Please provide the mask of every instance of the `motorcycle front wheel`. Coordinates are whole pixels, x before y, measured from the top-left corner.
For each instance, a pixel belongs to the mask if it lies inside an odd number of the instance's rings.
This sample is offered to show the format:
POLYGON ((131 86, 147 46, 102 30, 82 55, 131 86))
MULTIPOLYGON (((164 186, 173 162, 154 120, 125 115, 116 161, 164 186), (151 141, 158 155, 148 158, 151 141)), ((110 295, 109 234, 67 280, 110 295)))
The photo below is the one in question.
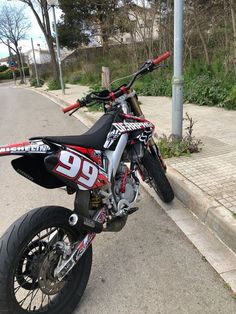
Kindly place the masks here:
POLYGON ((161 199, 163 202, 167 203, 171 202, 174 198, 174 193, 170 184, 165 174, 165 172, 157 156, 154 157, 151 153, 147 150, 144 155, 141 161, 141 162, 145 169, 147 173, 148 179, 151 185, 154 189, 157 194, 161 199))
POLYGON ((71 314, 79 302, 82 296, 87 284, 91 269, 92 261, 92 247, 90 246, 77 264, 63 280, 59 281, 54 276, 54 270, 58 262, 60 257, 58 252, 53 244, 59 241, 70 244, 78 240, 81 235, 78 230, 68 224, 71 211, 63 207, 49 206, 35 209, 24 215, 15 222, 11 226, 0 239, 0 314, 26 314, 33 313, 56 314, 71 314))

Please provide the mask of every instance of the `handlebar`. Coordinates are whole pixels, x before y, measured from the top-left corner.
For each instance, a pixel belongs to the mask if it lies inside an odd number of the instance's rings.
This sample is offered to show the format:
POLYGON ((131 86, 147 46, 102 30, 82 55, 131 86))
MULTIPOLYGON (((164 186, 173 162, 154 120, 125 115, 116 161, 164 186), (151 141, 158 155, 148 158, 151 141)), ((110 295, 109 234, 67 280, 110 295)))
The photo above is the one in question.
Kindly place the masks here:
POLYGON ((157 59, 153 59, 152 61, 154 65, 157 65, 168 58, 169 56, 170 58, 171 52, 166 52, 164 53, 156 58, 157 59))
POLYGON ((78 100, 76 103, 69 106, 65 108, 63 108, 63 112, 65 113, 74 109, 76 109, 80 107, 81 107, 80 103, 78 100))
POLYGON ((112 92, 107 91, 108 95, 109 96, 100 96, 101 93, 97 93, 93 92, 89 94, 81 101, 77 100, 78 101, 74 104, 69 106, 63 109, 64 114, 65 113, 69 111, 74 110, 71 114, 81 107, 94 101, 102 101, 104 102, 109 101, 113 101, 123 95, 126 94, 133 84, 136 79, 141 76, 155 69, 161 62, 165 60, 171 56, 171 52, 167 51, 153 60, 146 61, 139 71, 135 73, 133 78, 132 79, 128 84, 124 85, 123 85, 118 89, 115 91, 110 91, 112 92))

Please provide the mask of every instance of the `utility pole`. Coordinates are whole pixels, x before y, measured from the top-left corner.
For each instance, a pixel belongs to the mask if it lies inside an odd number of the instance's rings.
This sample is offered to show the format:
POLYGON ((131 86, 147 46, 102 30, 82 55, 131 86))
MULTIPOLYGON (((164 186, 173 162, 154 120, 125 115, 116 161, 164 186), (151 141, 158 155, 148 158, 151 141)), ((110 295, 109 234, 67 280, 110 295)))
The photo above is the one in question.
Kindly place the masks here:
POLYGON ((34 48, 33 41, 33 40, 31 37, 31 42, 33 55, 34 65, 36 78, 37 82, 37 86, 39 87, 40 85, 38 72, 37 67, 34 48))
POLYGON ((22 54, 22 47, 19 47, 20 59, 22 67, 23 79, 23 81, 24 85, 26 82, 26 78, 25 74, 23 61, 22 54))
POLYGON ((174 73, 172 81, 172 134, 177 137, 182 138, 183 116, 183 81, 184 83, 183 76, 183 31, 184 9, 184 0, 174 0, 174 73))
POLYGON ((53 15, 55 30, 56 41, 57 51, 57 56, 59 68, 60 78, 60 83, 63 95, 64 93, 65 95, 65 91, 63 77, 61 61, 60 53, 60 49, 58 35, 56 20, 55 7, 56 6, 58 5, 58 0, 47 0, 48 4, 52 7, 53 15))

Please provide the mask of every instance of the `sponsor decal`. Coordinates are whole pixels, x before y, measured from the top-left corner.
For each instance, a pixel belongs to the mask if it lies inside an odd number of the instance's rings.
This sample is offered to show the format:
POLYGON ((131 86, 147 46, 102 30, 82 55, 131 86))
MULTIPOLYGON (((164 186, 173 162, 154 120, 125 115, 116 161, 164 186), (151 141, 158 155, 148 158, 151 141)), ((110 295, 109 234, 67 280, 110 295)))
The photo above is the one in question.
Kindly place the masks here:
POLYGON ((123 133, 124 132, 138 130, 148 128, 154 128, 153 124, 150 122, 143 122, 129 123, 123 122, 125 123, 113 123, 113 126, 118 130, 123 133))
POLYGON ((27 143, 27 145, 23 144, 19 144, 4 146, 0 147, 0 154, 12 153, 29 152, 46 152, 51 149, 50 148, 48 145, 42 144, 31 144, 27 143))
MULTIPOLYGON (((137 130, 144 130, 144 133, 150 134, 151 135, 153 131, 154 127, 154 126, 151 122, 147 121, 148 122, 136 122, 132 123, 132 122, 117 123, 113 123, 114 129, 108 133, 106 141, 104 145, 105 150, 106 149, 109 148, 122 133, 125 133, 137 130)), ((145 134, 145 138, 144 136, 139 139, 139 137, 137 137, 140 141, 145 142, 147 142, 149 138, 149 136, 148 134, 148 138, 145 134)))
POLYGON ((103 147, 105 148, 105 149, 110 147, 114 142, 121 134, 121 132, 119 130, 115 129, 114 129, 108 133, 106 141, 103 147))

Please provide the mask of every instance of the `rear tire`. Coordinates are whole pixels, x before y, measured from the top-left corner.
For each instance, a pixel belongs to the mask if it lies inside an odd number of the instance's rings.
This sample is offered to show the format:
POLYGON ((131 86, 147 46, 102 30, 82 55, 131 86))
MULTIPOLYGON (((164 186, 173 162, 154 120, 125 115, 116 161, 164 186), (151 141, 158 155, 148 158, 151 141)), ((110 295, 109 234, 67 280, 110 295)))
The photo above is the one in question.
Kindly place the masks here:
POLYGON ((172 201, 174 197, 174 194, 171 186, 166 176, 163 168, 158 158, 153 157, 153 155, 147 150, 144 155, 141 161, 142 164, 146 170, 149 178, 148 178, 151 184, 155 191, 161 199, 163 202, 168 203, 172 201))
POLYGON ((61 281, 56 281, 53 275, 53 271, 60 255, 56 251, 51 243, 55 241, 74 242, 78 239, 81 234, 75 227, 71 227, 68 222, 71 211, 63 207, 49 206, 35 209, 24 215, 11 225, 4 235, 0 239, 0 314, 27 314, 31 313, 60 314, 58 313, 68 314, 72 313, 80 300, 86 287, 90 273, 92 262, 92 247, 90 246, 79 261, 65 278, 61 281), (23 299, 29 294, 28 301, 23 299))

